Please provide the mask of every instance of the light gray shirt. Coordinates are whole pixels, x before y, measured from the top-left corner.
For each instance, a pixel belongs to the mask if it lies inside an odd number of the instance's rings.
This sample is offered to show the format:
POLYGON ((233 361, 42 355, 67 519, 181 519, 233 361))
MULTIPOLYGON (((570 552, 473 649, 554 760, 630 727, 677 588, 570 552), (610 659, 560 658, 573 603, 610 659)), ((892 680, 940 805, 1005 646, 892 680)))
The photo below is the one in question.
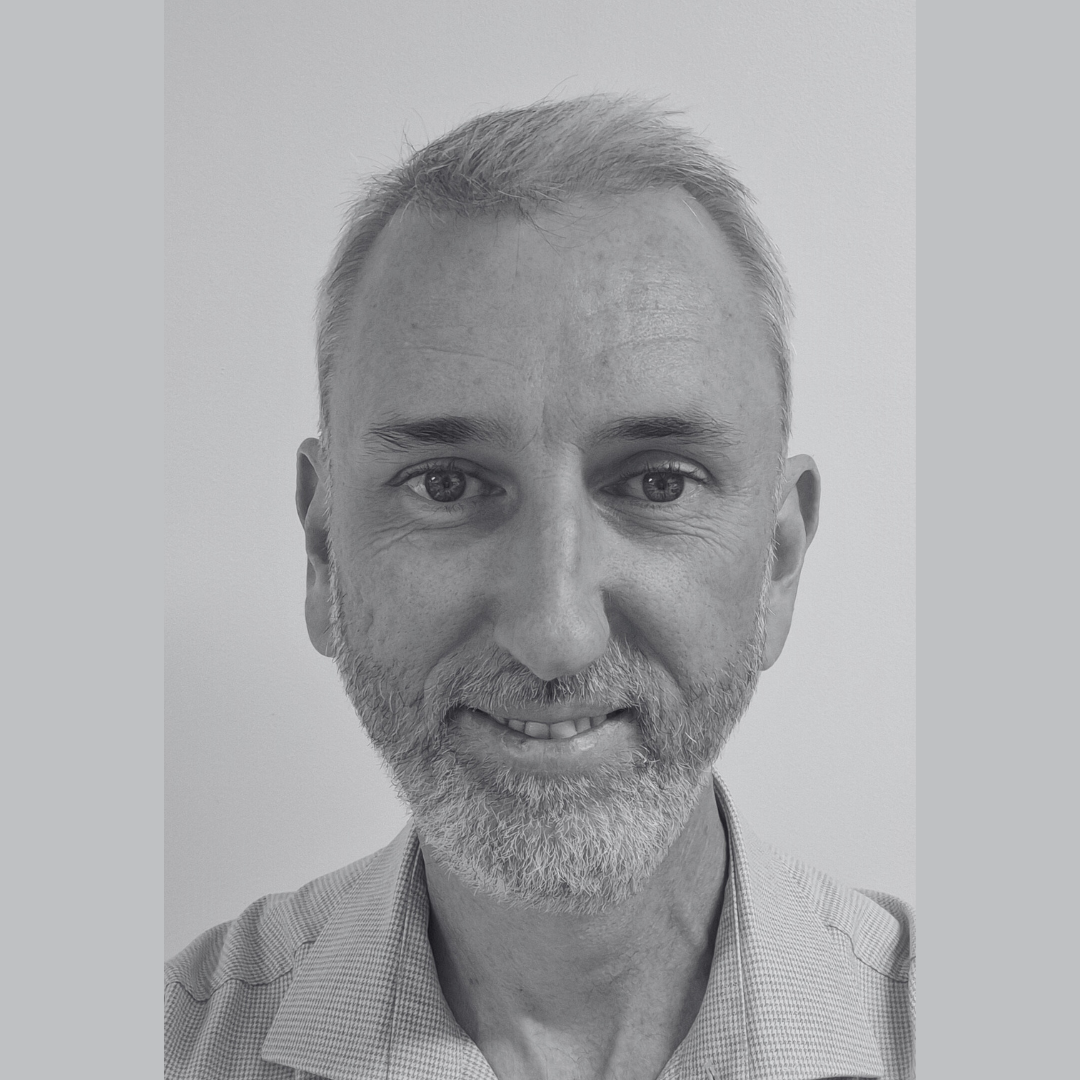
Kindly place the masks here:
MULTIPOLYGON (((290 893, 263 897, 234 920, 204 933, 167 965, 167 1077, 171 1080, 450 1080, 496 1080, 487 1060, 456 1022, 442 995, 427 936, 428 896, 417 836, 409 826, 387 848, 290 893)), ((715 792, 728 837, 729 869, 710 978, 698 1017, 659 1078, 746 1080, 879 1077, 897 1080, 914 1076, 914 916, 906 904, 885 894, 855 891, 768 848, 743 827, 719 778, 715 792)))

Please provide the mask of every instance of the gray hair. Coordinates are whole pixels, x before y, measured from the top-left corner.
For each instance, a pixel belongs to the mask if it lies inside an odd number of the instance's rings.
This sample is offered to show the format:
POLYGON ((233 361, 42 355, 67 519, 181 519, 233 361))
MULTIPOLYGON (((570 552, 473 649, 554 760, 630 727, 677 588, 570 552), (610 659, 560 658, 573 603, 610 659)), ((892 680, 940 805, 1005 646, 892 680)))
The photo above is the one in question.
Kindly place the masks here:
POLYGON ((751 208, 753 196, 696 134, 669 121, 675 113, 660 109, 658 104, 629 97, 596 94, 565 101, 545 101, 523 108, 494 112, 474 118, 410 155, 401 165, 370 179, 360 198, 350 207, 341 238, 320 289, 317 319, 317 345, 321 436, 326 441, 329 430, 329 397, 332 374, 365 260, 378 235, 394 215, 408 206, 469 216, 510 210, 526 217, 580 195, 615 196, 680 186, 701 204, 729 241, 756 292, 775 356, 781 393, 783 443, 790 431, 790 291, 778 254, 751 208))

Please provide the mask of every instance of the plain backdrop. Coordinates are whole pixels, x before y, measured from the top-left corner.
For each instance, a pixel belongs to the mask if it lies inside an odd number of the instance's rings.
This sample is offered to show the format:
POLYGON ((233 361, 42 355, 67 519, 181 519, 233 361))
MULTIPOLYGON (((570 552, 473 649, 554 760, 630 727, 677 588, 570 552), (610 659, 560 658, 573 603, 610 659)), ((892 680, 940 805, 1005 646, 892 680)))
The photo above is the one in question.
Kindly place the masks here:
POLYGON ((759 214, 784 255, 796 298, 793 451, 814 454, 823 477, 822 525, 807 558, 791 636, 718 764, 744 816, 758 834, 852 885, 914 897, 914 5, 906 0, 667 0, 547 0, 543 3, 332 0, 174 0, 166 6, 166 492, 167 954, 267 892, 291 890, 388 842, 407 818, 338 684, 333 665, 310 648, 302 619, 305 552, 293 504, 294 450, 316 427, 312 312, 316 289, 358 179, 478 112, 601 89, 663 97, 726 158, 757 196, 759 214))

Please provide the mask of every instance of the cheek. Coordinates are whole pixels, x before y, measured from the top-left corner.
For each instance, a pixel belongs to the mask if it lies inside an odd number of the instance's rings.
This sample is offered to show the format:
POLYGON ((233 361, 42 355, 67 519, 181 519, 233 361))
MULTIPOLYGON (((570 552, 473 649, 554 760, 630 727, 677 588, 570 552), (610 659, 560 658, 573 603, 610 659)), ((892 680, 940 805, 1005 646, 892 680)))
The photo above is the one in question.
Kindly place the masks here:
POLYGON ((623 598, 621 615, 628 631, 683 681, 693 681, 723 671, 737 656, 755 631, 764 571, 764 556, 756 545, 737 553, 699 546, 682 551, 670 551, 646 565, 624 565, 622 590, 613 590, 612 599, 620 592, 623 598))
POLYGON ((458 644, 482 618, 479 584, 483 573, 481 563, 460 552, 455 558, 438 554, 407 538, 388 544, 366 544, 358 534, 335 546, 347 613, 349 637, 356 647, 377 661, 428 669, 458 644))

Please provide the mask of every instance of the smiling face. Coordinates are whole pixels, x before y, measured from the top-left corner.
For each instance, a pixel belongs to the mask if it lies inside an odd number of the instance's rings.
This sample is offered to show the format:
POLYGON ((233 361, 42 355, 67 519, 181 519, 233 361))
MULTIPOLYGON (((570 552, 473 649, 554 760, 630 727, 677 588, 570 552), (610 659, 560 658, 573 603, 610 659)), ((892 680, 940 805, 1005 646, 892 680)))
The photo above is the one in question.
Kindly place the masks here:
POLYGON ((480 887, 520 900, 543 889, 538 877, 524 881, 508 863, 528 861, 563 879, 549 888, 548 907, 599 875, 623 876, 623 895, 654 867, 688 816, 709 765, 751 694, 767 634, 774 639, 770 663, 787 633, 784 613, 768 615, 778 462, 782 451, 779 382, 754 295, 718 227, 683 192, 649 192, 607 201, 584 201, 525 220, 512 215, 437 220, 418 212, 399 215, 380 235, 362 275, 347 343, 335 369, 330 408, 330 461, 310 442, 302 453, 301 508, 309 534, 309 624, 316 646, 335 654, 357 708, 413 807, 422 837, 451 868, 480 887), (567 851, 607 834, 617 848, 604 865, 557 869, 567 851), (317 535, 327 522, 334 569, 331 576, 317 535), (514 850, 493 851, 507 831, 517 837, 514 850))

